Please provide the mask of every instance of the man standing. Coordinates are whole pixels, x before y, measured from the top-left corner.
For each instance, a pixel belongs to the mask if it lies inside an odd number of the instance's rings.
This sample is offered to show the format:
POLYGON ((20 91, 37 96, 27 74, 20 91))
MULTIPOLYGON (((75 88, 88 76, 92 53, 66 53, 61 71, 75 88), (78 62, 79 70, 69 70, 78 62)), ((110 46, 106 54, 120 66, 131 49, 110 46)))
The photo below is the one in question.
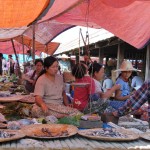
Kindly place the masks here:
POLYGON ((14 65, 15 63, 13 59, 12 60, 12 55, 9 55, 9 73, 10 75, 14 74, 14 65))

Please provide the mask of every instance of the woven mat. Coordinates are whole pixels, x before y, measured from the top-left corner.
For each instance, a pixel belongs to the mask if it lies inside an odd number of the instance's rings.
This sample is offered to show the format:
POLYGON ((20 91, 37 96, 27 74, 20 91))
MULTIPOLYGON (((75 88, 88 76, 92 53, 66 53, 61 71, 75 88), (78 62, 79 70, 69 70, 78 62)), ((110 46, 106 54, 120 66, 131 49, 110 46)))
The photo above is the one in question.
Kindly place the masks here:
POLYGON ((135 140, 139 138, 139 135, 134 133, 135 132, 124 130, 126 129, 114 129, 113 127, 113 131, 121 133, 121 134, 125 136, 121 137, 112 137, 110 136, 106 137, 108 136, 96 135, 90 135, 93 133, 94 131, 94 133, 98 131, 102 131, 104 129, 100 128, 94 128, 96 129, 92 129, 82 130, 78 131, 78 134, 85 137, 92 139, 98 140, 109 141, 128 141, 135 140))
POLYGON ((4 138, 0 137, 0 142, 4 142, 9 141, 20 139, 26 136, 23 134, 24 133, 19 130, 10 130, 4 129, 0 129, 0 132, 4 132, 3 131, 9 134, 14 134, 14 135, 8 138, 4 138))
POLYGON ((146 133, 140 134, 141 139, 142 138, 150 141, 150 132, 146 133))
POLYGON ((22 128, 21 130, 26 136, 34 138, 47 139, 60 138, 65 137, 69 137, 76 134, 78 130, 75 126, 71 125, 61 124, 32 124, 34 125, 30 125, 22 128), (42 133, 43 128, 45 131, 45 129, 50 133, 52 133, 52 136, 48 136, 50 135, 47 136, 47 132, 46 135, 43 131, 42 133), (66 135, 60 135, 60 133, 64 132, 66 131, 69 133, 66 135))

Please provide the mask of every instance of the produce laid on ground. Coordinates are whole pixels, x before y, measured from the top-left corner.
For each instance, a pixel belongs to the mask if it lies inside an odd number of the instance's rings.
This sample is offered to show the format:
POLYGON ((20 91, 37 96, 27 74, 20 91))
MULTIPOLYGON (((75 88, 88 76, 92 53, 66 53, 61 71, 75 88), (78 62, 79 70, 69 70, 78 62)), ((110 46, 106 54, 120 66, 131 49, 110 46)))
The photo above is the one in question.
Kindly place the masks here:
MULTIPOLYGON (((12 75, 10 76, 1 76, 0 79, 0 91, 9 91, 11 95, 12 94, 16 94, 18 92, 21 94, 27 94, 27 92, 24 85, 22 84, 18 84, 19 80, 19 77, 15 76, 16 75, 12 75)), ((1 98, 1 94, 0 96, 1 98)))
POLYGON ((1 129, 0 132, 0 142, 4 142, 8 141, 15 140, 25 137, 25 134, 22 134, 24 133, 19 130, 13 130, 1 129))
POLYGON ((127 141, 134 140, 139 138, 139 135, 131 131, 130 131, 123 129, 108 128, 102 129, 104 128, 94 128, 96 129, 92 129, 82 130, 78 131, 78 134, 85 137, 93 139, 101 140, 114 141, 127 141))
POLYGON ((150 132, 146 132, 148 133, 144 133, 140 135, 140 137, 146 140, 149 140, 150 142, 150 132))
MULTIPOLYGON (((111 141, 127 141, 139 139, 139 135, 131 131, 122 128, 118 129, 114 128, 101 128, 103 124, 101 118, 98 114, 87 114, 77 113, 77 110, 73 113, 70 107, 67 107, 67 109, 62 109, 62 106, 56 107, 56 104, 52 104, 49 107, 50 110, 56 110, 56 108, 60 111, 66 115, 62 118, 57 118, 53 115, 43 117, 39 118, 32 118, 31 110, 35 102, 35 98, 32 93, 31 95, 27 95, 26 91, 23 85, 16 85, 16 77, 1 79, 3 83, 0 84, 0 103, 1 101, 0 110, 0 142, 3 142, 22 138, 26 136, 31 138, 42 139, 51 139, 58 138, 69 137, 78 133, 80 135, 91 139, 111 141), (72 117, 68 115, 74 113, 72 117), (90 124, 90 126, 86 126, 86 124, 90 124), (79 130, 83 128, 85 130, 79 130)), ((143 122, 130 116, 125 116, 120 118, 119 119, 119 126, 127 128, 136 128, 140 130, 145 132, 148 127, 148 122, 143 122)), ((141 134, 142 139, 150 140, 150 135, 146 133, 147 134, 141 134)), ((77 86, 84 86, 82 85, 74 85, 77 86)), ((22 139, 22 140, 24 144, 24 139, 22 139)))
POLYGON ((34 138, 43 138, 47 139, 56 138, 69 137, 76 134, 78 130, 77 127, 73 126, 73 125, 57 124, 35 124, 37 125, 32 124, 34 125, 24 126, 21 130, 26 136, 34 138))
POLYGON ((143 121, 139 119, 133 118, 135 117, 128 116, 124 116, 119 118, 119 122, 118 125, 125 128, 135 128, 141 131, 145 132, 149 127, 149 126, 147 121, 143 121))
POLYGON ((50 128, 41 128, 41 130, 38 130, 40 131, 34 133, 33 135, 37 137, 55 137, 68 136, 69 134, 67 130, 62 131, 58 132, 54 132, 50 130, 48 129, 50 128), (38 132, 39 132, 39 133, 38 134, 38 132))

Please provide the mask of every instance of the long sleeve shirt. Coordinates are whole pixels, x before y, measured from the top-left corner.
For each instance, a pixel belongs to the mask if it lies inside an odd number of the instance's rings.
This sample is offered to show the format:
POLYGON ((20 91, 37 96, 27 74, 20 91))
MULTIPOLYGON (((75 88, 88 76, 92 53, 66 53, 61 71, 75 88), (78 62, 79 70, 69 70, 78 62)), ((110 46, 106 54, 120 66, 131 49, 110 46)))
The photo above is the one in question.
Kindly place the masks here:
POLYGON ((150 122, 150 80, 146 81, 145 81, 141 87, 131 96, 130 97, 123 106, 116 111, 115 114, 120 117, 127 114, 131 112, 133 112, 141 107, 144 103, 148 101, 148 108, 149 124, 150 122))

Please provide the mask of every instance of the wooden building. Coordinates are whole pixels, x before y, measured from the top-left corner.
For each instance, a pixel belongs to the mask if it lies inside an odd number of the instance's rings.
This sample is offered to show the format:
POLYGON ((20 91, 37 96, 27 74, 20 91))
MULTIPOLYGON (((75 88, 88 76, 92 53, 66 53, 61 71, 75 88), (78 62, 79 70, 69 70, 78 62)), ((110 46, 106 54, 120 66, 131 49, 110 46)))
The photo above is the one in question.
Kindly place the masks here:
MULTIPOLYGON (((106 61, 107 62, 109 59, 116 59, 117 61, 116 68, 114 69, 118 69, 123 60, 123 59, 127 59, 133 62, 134 67, 139 69, 142 70, 141 75, 143 76, 144 80, 148 80, 146 79, 150 78, 150 45, 147 46, 141 49, 137 49, 127 43, 116 37, 111 37, 111 38, 103 40, 104 41, 99 41, 95 43, 89 45, 90 56, 99 57, 99 61, 100 63, 104 63, 104 59, 105 57, 106 61)), ((78 49, 74 49, 74 50, 69 52, 68 54, 74 54, 78 55, 79 51, 78 49)), ((84 55, 86 48, 85 47, 81 47, 82 51, 82 54, 80 55, 84 55)), ((107 63, 106 62, 106 68, 107 67, 107 63)))

